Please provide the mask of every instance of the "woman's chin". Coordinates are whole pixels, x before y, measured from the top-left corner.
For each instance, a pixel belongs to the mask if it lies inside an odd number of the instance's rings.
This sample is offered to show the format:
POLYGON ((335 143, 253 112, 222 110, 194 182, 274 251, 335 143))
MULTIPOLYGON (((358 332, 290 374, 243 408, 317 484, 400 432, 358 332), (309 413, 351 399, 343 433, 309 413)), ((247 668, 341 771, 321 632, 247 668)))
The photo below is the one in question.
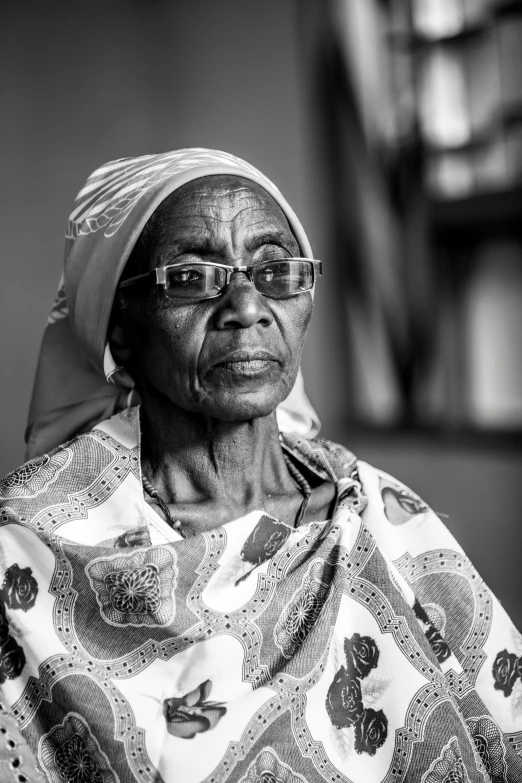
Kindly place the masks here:
POLYGON ((241 393, 235 390, 233 394, 218 394, 210 400, 205 413, 221 421, 245 421, 265 417, 273 413, 287 395, 277 394, 273 388, 241 393))

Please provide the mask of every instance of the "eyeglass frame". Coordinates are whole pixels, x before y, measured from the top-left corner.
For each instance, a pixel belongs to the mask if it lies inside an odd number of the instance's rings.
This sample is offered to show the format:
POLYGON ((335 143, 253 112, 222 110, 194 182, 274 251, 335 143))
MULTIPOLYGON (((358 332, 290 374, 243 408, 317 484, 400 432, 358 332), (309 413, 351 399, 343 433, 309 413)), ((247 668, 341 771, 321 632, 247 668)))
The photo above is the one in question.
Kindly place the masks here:
POLYGON ((303 257, 289 257, 287 258, 278 258, 259 262, 255 264, 244 266, 230 266, 207 261, 187 262, 179 262, 152 269, 147 272, 130 278, 119 283, 118 289, 128 287, 138 281, 149 277, 155 273, 156 278, 153 284, 162 286, 168 299, 180 301, 203 301, 221 296, 225 289, 229 285, 232 274, 239 272, 243 272, 254 286, 253 272, 257 267, 275 262, 292 261, 306 261, 312 264, 313 276, 311 287, 303 291, 297 291, 281 297, 272 297, 259 291, 265 297, 277 299, 286 299, 305 293, 313 289, 318 277, 322 276, 322 261, 303 257), (198 265, 217 267, 225 270, 226 276, 226 281, 223 287, 215 294, 202 297, 180 297, 170 296, 167 292, 167 269, 198 265))

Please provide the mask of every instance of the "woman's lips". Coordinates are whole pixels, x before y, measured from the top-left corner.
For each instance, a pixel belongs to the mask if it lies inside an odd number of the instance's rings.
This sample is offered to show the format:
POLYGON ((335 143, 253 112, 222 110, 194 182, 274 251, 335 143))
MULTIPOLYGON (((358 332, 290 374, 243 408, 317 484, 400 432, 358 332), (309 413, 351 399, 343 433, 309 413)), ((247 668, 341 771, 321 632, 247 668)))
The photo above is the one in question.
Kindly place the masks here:
POLYGON ((213 371, 220 371, 229 373, 236 376, 251 377, 260 376, 270 371, 278 364, 278 360, 272 355, 265 351, 258 351, 252 352, 238 351, 227 355, 213 366, 213 371))
POLYGON ((237 360, 218 364, 215 369, 225 371, 235 375, 239 375, 249 377, 259 376, 272 369, 276 363, 275 360, 258 359, 254 360, 237 360))

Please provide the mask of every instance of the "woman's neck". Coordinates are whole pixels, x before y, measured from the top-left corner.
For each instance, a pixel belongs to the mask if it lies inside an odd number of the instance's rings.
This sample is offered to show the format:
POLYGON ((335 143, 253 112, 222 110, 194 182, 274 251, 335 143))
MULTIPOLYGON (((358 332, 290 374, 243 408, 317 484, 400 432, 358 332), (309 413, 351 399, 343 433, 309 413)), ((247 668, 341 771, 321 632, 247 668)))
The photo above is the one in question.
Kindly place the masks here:
POLYGON ((225 422, 171 407, 166 411, 159 407, 149 405, 141 408, 142 450, 142 465, 144 473, 165 500, 171 503, 191 504, 212 501, 246 509, 261 503, 266 496, 295 490, 295 486, 287 470, 281 449, 275 413, 270 416, 242 422, 225 422))

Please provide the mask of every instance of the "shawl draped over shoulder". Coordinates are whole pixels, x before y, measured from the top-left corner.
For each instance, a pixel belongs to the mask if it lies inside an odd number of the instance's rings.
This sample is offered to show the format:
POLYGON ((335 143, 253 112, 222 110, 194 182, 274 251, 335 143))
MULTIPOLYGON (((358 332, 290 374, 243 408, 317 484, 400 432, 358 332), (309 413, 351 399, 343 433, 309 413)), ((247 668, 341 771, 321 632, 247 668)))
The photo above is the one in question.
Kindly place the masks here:
POLYGON ((291 528, 259 509, 198 536, 183 540, 144 500, 141 482, 138 412, 132 407, 7 476, 2 485, 0 668, 1 701, 10 714, 3 724, 4 737, 15 743, 13 779, 83 783, 140 781, 174 783, 290 783, 407 781, 413 783, 520 783, 522 774, 522 639, 443 523, 420 498, 396 480, 360 461, 337 443, 283 434, 282 447, 308 470, 336 484, 336 504, 332 519, 291 528))

